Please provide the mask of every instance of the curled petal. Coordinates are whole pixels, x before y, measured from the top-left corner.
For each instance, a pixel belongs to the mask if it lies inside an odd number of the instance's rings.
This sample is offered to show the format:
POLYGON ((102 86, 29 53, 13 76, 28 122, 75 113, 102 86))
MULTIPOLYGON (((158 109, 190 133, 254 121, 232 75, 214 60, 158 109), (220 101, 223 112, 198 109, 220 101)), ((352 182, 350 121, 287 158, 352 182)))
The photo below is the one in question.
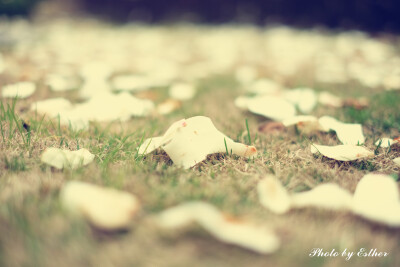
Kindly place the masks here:
POLYGON ((363 158, 366 158, 374 156, 374 153, 361 146, 349 145, 326 146, 313 144, 311 146, 311 152, 314 154, 318 152, 325 156, 326 157, 337 160, 342 161, 351 161, 363 158))
POLYGON ((223 214, 210 204, 202 202, 190 202, 165 210, 159 214, 156 221, 159 226, 166 229, 173 229, 183 227, 191 223, 198 223, 213 236, 217 239, 223 242, 240 246, 254 251, 260 253, 271 253, 275 251, 279 248, 280 243, 278 238, 270 229, 247 222, 233 219, 223 214))

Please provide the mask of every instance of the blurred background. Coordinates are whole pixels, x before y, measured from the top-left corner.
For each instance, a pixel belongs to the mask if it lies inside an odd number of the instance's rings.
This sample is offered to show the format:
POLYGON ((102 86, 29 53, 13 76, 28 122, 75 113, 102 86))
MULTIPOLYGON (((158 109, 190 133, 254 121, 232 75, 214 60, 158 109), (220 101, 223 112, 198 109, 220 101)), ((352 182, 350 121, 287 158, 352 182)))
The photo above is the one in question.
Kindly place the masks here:
POLYGON ((270 0, 266 1, 250 0, 178 0, 160 1, 138 0, 18 0, 0 0, 0 14, 5 15, 39 15, 46 17, 65 15, 84 15, 91 14, 103 19, 118 22, 140 21, 147 23, 162 23, 186 21, 200 23, 225 23, 229 22, 248 23, 254 23, 260 25, 279 23, 297 27, 311 27, 320 26, 335 29, 345 30, 354 29, 372 32, 400 32, 400 17, 398 13, 400 6, 400 0, 354 0, 350 1, 344 0, 310 0, 306 1, 286 0, 270 0))

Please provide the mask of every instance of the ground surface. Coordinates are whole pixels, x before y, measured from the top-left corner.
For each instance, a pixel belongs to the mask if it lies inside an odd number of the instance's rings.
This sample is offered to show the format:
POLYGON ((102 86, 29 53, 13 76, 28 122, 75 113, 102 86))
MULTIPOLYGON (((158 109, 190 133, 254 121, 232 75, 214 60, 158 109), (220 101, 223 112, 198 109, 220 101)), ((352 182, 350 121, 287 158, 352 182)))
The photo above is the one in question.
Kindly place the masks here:
MULTIPOLYGON (((398 175, 400 168, 390 160, 400 156, 399 146, 391 149, 378 148, 374 159, 344 163, 312 155, 309 150, 310 141, 326 144, 339 144, 334 134, 320 134, 305 136, 292 129, 276 134, 258 133, 258 126, 266 119, 241 110, 234 106, 234 99, 244 92, 232 74, 210 75, 197 83, 198 92, 194 99, 184 102, 182 108, 166 116, 154 115, 144 118, 133 118, 127 122, 91 123, 89 130, 74 131, 58 124, 57 119, 50 119, 29 111, 30 102, 57 95, 40 83, 40 72, 38 89, 32 97, 17 101, 12 111, 12 100, 1 99, 2 103, 0 118, 1 129, 0 146, 0 266, 342 266, 344 262, 356 266, 397 266, 400 262, 400 231, 372 223, 345 212, 335 212, 312 209, 294 210, 285 215, 275 215, 260 206, 256 192, 257 182, 267 174, 275 174, 290 192, 304 191, 324 182, 334 182, 353 192, 358 181, 365 173, 374 172, 398 175), (196 227, 177 233, 160 232, 149 222, 149 217, 164 209, 191 200, 203 200, 213 204, 221 210, 232 215, 251 219, 274 228, 282 240, 282 247, 273 255, 261 255, 217 241, 201 228, 196 227), (256 146, 259 152, 256 158, 251 160, 223 154, 209 156, 207 160, 188 170, 183 170, 174 166, 166 154, 160 150, 143 158, 137 155, 136 149, 142 138, 162 134, 172 122, 196 115, 209 116, 218 129, 235 140, 256 146), (141 200, 142 208, 129 231, 118 233, 104 233, 90 227, 85 221, 70 218, 60 206, 58 192, 67 180, 79 180, 124 190, 134 194, 141 200), (58 171, 42 164, 40 160, 41 151, 50 146, 74 149, 84 147, 96 155, 95 162, 79 169, 58 171), (312 258, 308 256, 312 248, 358 251, 363 248, 389 252, 390 256, 385 258, 369 258, 353 257, 348 263, 342 258, 312 258), (23 127, 22 119, 30 127, 29 132, 23 127), (246 118, 249 126, 251 141, 246 128, 246 118)), ((285 82, 287 87, 311 86, 317 90, 332 92, 341 97, 365 97, 371 102, 367 108, 360 110, 351 107, 336 109, 319 105, 312 113, 317 116, 331 115, 343 121, 363 123, 367 148, 375 150, 374 142, 381 136, 396 137, 400 135, 400 92, 387 91, 380 87, 371 89, 352 81, 337 85, 314 82, 302 75, 285 82)), ((0 79, 0 83, 12 82, 26 76, 36 80, 34 73, 39 66, 17 53, 11 45, 3 45, 4 57, 20 56, 16 69, 19 75, 4 74, 0 79)), ((77 96, 73 93, 57 93, 72 99, 77 96)), ((157 90, 161 99, 164 92, 162 88, 157 90)))

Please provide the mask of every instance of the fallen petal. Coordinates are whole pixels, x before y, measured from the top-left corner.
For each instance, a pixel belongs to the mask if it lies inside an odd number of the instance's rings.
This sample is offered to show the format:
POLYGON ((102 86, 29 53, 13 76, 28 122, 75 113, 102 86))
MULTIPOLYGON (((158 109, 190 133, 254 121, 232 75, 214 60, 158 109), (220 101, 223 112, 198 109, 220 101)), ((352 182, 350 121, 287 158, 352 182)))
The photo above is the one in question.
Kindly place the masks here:
POLYGON ((247 109, 251 112, 274 120, 281 121, 287 118, 292 117, 296 115, 296 110, 293 104, 289 102, 281 97, 266 95, 268 96, 260 96, 249 98, 251 97, 238 97, 235 101, 236 106, 243 109, 247 109))
POLYGON ((272 176, 268 176, 261 180, 260 180, 257 186, 257 190, 260 202, 266 208, 275 213, 280 214, 286 213, 291 207, 291 200, 287 191, 286 190, 277 179, 276 177, 272 176))
POLYGON ((378 145, 383 148, 386 148, 391 146, 396 143, 398 142, 394 140, 389 138, 384 137, 384 138, 379 139, 375 142, 375 146, 379 146, 378 145))
POLYGON ((363 134, 362 127, 360 124, 344 124, 343 122, 339 128, 335 128, 336 133, 338 138, 343 144, 348 145, 360 145, 364 144, 365 140, 365 138, 363 134))
POLYGON ((321 129, 321 127, 319 123, 317 118, 315 116, 307 115, 298 115, 300 116, 296 116, 283 120, 282 123, 287 127, 294 125, 296 125, 297 129, 306 134, 309 134, 317 131, 321 129))
POLYGON ((314 90, 313 90, 309 88, 295 88, 297 89, 287 90, 284 94, 284 96, 286 100, 297 106, 300 111, 304 113, 309 113, 313 110, 316 105, 318 100, 317 95, 314 90))
POLYGON ((327 157, 333 159, 340 161, 351 161, 363 158, 371 157, 374 156, 374 153, 361 146, 349 145, 326 146, 313 144, 311 146, 311 152, 314 154, 318 152, 327 157))
POLYGON ((145 99, 139 99, 126 92, 115 94, 108 92, 99 92, 89 100, 83 103, 73 105, 70 109, 60 112, 60 122, 65 125, 71 125, 75 129, 82 129, 87 127, 90 121, 112 121, 116 120, 125 121, 129 120, 133 116, 141 117, 149 115, 154 109, 154 105, 152 101, 145 99))
POLYGON ((262 95, 263 94, 273 94, 278 92, 282 90, 282 86, 274 81, 267 79, 259 79, 246 86, 246 91, 256 94, 262 95))
POLYGON ((46 114, 50 116, 56 116, 62 112, 66 110, 72 109, 72 105, 70 101, 64 98, 59 97, 61 98, 54 98, 36 102, 32 104, 30 109, 35 112, 41 113, 42 114, 46 114))
POLYGON ((322 184, 317 186, 311 190, 304 192, 293 194, 291 197, 293 207, 307 207, 311 206, 329 209, 339 210, 344 209, 350 209, 352 202, 352 195, 347 191, 334 184, 326 183, 328 184, 322 184))
POLYGON ((150 153, 156 149, 170 142, 174 136, 177 130, 182 127, 186 127, 187 124, 185 119, 183 119, 176 122, 171 125, 163 136, 149 138, 144 141, 138 149, 138 153, 141 154, 146 154, 150 153))
POLYGON ((65 76, 57 74, 51 74, 46 77, 45 83, 49 86, 51 90, 57 92, 73 90, 78 88, 78 82, 76 78, 72 77, 65 76))
POLYGON ((141 154, 147 154, 152 152, 158 148, 163 144, 164 137, 162 136, 158 137, 155 137, 146 139, 141 145, 138 150, 138 153, 141 154))
POLYGON ((165 115, 170 113, 180 108, 182 104, 181 103, 179 100, 171 99, 167 99, 167 100, 161 103, 157 106, 157 112, 160 114, 165 115))
POLYGON ((361 124, 354 124, 344 123, 337 120, 329 116, 322 116, 318 121, 321 127, 321 131, 326 131, 332 130, 336 132, 338 138, 343 144, 354 145, 359 145, 364 144, 365 140, 363 133, 361 124))
MULTIPOLYGON (((215 153, 226 153, 226 151, 242 156, 247 157, 254 156, 257 152, 255 147, 237 143, 216 129, 210 118, 201 116, 198 116, 176 122, 167 130, 162 139, 157 138, 154 147, 161 146, 169 156, 173 162, 177 165, 187 169, 206 159, 207 155, 215 153)), ((144 145, 152 144, 147 141, 139 148, 139 153, 145 151, 144 145)))
POLYGON ((46 149, 41 156, 41 161, 55 168, 59 169, 68 168, 75 169, 79 167, 87 165, 93 161, 94 157, 88 150, 83 148, 76 151, 72 151, 68 150, 51 147, 46 149))
POLYGON ((160 213, 157 219, 158 226, 168 229, 173 229, 183 227, 191 223, 195 222, 200 225, 212 235, 220 241, 236 245, 261 253, 270 253, 274 252, 279 248, 280 242, 277 236, 270 230, 268 228, 241 221, 233 220, 225 216, 213 206, 207 203, 201 202, 189 202, 166 210, 160 213))
POLYGON ((105 230, 118 230, 128 228, 133 218, 138 212, 140 205, 136 197, 128 193, 109 188, 105 188, 98 186, 78 181, 69 181, 62 189, 60 193, 60 198, 62 203, 70 212, 83 217, 88 220, 91 224, 97 228, 105 230))
POLYGON ((399 193, 397 185, 393 178, 391 176, 379 174, 368 174, 363 177, 358 184, 354 194, 353 205, 353 211, 360 216, 378 222, 392 226, 400 226, 400 212, 399 193))
POLYGON ((19 82, 17 83, 11 84, 3 86, 2 91, 2 96, 5 98, 12 98, 16 97, 21 98, 26 98, 30 96, 34 93, 36 89, 36 85, 32 82, 19 82))
POLYGON ((180 83, 175 83, 177 84, 173 84, 169 90, 169 94, 171 98, 183 101, 188 100, 193 98, 196 93, 196 89, 195 88, 192 84, 180 83))

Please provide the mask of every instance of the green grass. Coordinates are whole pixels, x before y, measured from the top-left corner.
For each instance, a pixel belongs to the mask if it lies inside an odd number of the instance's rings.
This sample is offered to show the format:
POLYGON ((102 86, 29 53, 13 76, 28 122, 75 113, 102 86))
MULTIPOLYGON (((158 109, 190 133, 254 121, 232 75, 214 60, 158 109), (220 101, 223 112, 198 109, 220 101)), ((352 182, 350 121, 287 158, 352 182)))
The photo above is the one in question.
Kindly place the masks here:
POLYGON ((346 107, 343 112, 345 117, 346 121, 357 123, 360 123, 372 129, 376 132, 390 133, 394 129, 400 132, 400 111, 399 107, 400 99, 400 93, 393 91, 387 91, 385 92, 377 93, 369 98, 370 100, 370 104, 367 108, 362 110, 358 110, 352 107, 346 107))

